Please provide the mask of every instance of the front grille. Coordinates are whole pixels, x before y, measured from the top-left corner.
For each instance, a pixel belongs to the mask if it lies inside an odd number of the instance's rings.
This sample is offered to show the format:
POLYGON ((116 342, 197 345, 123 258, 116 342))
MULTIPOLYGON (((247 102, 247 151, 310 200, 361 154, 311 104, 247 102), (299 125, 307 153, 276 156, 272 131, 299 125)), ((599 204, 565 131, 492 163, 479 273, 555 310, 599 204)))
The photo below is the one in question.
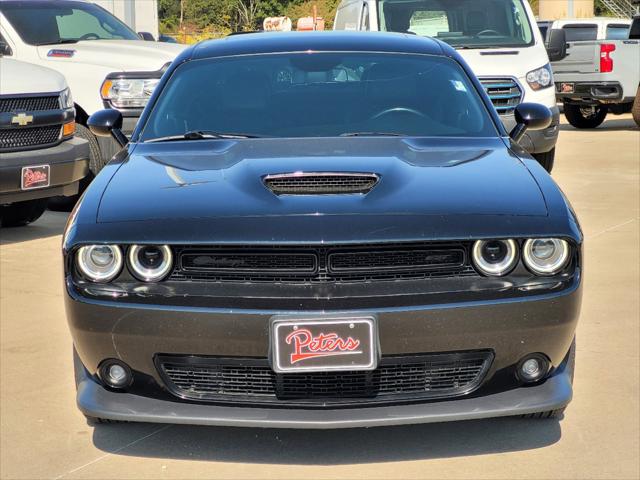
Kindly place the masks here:
POLYGON ((467 253, 469 246, 465 243, 430 242, 423 243, 319 247, 287 247, 283 246, 265 247, 176 247, 176 266, 169 279, 175 281, 246 282, 295 282, 316 283, 381 281, 405 279, 420 279, 476 275, 475 271, 469 261, 467 253))
POLYGON ((52 126, 21 128, 0 129, 0 149, 11 149, 27 147, 31 147, 54 144, 59 140, 61 132, 61 125, 52 126))
POLYGON ((379 179, 377 175, 373 174, 364 174, 342 173, 322 172, 324 173, 298 173, 271 175, 266 176, 263 180, 265 184, 271 191, 277 195, 316 195, 339 194, 361 194, 369 192, 377 183, 379 179))
POLYGON ((0 97, 0 113, 8 112, 10 113, 27 112, 36 111, 55 110, 60 108, 59 100, 59 96, 39 96, 37 97, 0 97))
POLYGON ((521 102, 522 96, 521 88, 515 80, 507 78, 501 79, 480 79, 481 82, 498 113, 504 115, 513 113, 516 106, 521 102))
POLYGON ((258 404, 325 406, 354 403, 391 403, 399 401, 449 397, 467 394, 478 386, 484 378, 493 358, 492 352, 482 351, 447 354, 429 354, 404 357, 383 357, 377 369, 369 372, 353 371, 276 374, 270 367, 266 359, 253 359, 158 356, 157 361, 160 373, 169 391, 175 395, 185 399, 209 401, 258 404))

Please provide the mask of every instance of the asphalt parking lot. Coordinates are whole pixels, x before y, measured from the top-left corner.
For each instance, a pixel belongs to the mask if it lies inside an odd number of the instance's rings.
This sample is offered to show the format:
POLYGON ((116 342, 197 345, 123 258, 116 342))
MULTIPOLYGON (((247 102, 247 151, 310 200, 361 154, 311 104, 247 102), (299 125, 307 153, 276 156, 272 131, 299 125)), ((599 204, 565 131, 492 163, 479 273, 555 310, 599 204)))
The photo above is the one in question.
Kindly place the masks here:
POLYGON ((554 175, 579 215, 585 235, 586 275, 582 315, 578 330, 577 368, 573 401, 562 421, 506 419, 370 429, 331 431, 269 430, 136 424, 89 426, 75 406, 70 337, 67 330, 62 299, 60 244, 66 214, 50 212, 30 227, 1 230, 0 269, 1 382, 0 403, 1 437, 0 477, 5 478, 510 478, 597 478, 636 479, 640 477, 640 357, 639 260, 640 240, 640 133, 629 115, 610 118, 599 130, 579 131, 565 124, 562 128, 554 175))

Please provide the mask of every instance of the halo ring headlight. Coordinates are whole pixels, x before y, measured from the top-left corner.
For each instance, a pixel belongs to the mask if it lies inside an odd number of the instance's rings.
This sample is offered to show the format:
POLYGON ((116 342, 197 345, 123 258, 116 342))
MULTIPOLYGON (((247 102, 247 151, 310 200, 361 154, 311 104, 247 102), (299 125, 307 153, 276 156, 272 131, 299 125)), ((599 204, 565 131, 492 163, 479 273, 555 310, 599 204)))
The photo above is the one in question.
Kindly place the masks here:
POLYGON ((562 270, 567 264, 570 256, 570 249, 569 244, 565 240, 554 238, 541 238, 539 239, 530 239, 525 242, 523 248, 523 259, 525 264, 529 270, 538 275, 547 276, 556 274, 562 270))
POLYGON ((76 254, 76 264, 78 269, 82 275, 91 281, 101 283, 109 282, 119 274, 123 265, 123 258, 121 250, 117 245, 87 245, 79 248, 76 254))
POLYGON ((518 261, 518 244, 512 239, 504 240, 479 240, 474 243, 472 250, 472 256, 473 262, 477 269, 482 273, 489 276, 502 276, 507 274, 514 268, 518 261))
POLYGON ((128 263, 134 276, 143 281, 148 282, 156 282, 162 280, 170 271, 173 265, 173 256, 170 247, 167 245, 155 246, 157 245, 132 245, 128 251, 128 263))

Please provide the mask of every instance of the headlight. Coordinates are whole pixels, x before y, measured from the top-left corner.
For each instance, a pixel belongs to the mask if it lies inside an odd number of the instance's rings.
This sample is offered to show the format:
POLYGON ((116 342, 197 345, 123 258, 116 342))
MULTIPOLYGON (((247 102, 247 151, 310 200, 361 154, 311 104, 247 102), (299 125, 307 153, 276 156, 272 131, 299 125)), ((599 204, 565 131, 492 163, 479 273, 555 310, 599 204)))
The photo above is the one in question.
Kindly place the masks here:
POLYGON ((166 245, 160 246, 146 246, 134 245, 129 248, 128 255, 128 264, 133 274, 139 279, 146 282, 153 282, 158 281, 165 277, 170 271, 172 267, 172 253, 170 247, 166 245))
POLYGON ((483 274, 491 276, 501 276, 507 274, 514 268, 518 261, 518 247, 516 242, 511 239, 506 240, 486 240, 476 241, 473 246, 472 253, 473 261, 475 265, 483 274))
POLYGON ((114 108, 142 108, 146 106, 153 92, 160 80, 156 78, 150 79, 130 79, 123 78, 119 79, 106 79, 101 88, 101 95, 103 99, 110 102, 114 108))
POLYGON ((528 83, 533 90, 540 90, 554 85, 554 81, 552 72, 550 64, 544 66, 535 70, 531 71, 526 75, 526 79, 528 83))
POLYGON ((545 238, 543 239, 530 239, 525 242, 523 248, 523 258, 526 266, 534 273, 540 275, 554 275, 563 269, 566 265, 569 259, 570 253, 570 248, 568 244, 565 240, 552 238, 545 238))
POLYGON ((69 88, 64 89, 60 94, 60 104, 61 108, 66 109, 75 107, 74 106, 74 102, 69 88))
POLYGON ((123 263, 122 254, 120 248, 116 245, 90 245, 81 247, 77 252, 76 257, 76 264, 83 276, 94 282, 107 282, 113 279, 120 273, 123 263))

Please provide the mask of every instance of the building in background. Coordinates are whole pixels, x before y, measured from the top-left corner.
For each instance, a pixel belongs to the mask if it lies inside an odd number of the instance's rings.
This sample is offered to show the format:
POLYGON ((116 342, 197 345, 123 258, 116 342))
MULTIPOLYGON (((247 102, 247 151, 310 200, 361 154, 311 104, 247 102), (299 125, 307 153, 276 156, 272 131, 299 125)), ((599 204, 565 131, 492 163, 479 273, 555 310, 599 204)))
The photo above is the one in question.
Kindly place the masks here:
POLYGON ((93 0, 93 2, 104 8, 116 16, 137 32, 150 32, 157 40, 159 35, 158 24, 158 7, 157 0, 93 0))
POLYGON ((594 16, 594 0, 539 0, 539 13, 538 18, 546 20, 551 20, 567 18, 588 18, 594 16))

